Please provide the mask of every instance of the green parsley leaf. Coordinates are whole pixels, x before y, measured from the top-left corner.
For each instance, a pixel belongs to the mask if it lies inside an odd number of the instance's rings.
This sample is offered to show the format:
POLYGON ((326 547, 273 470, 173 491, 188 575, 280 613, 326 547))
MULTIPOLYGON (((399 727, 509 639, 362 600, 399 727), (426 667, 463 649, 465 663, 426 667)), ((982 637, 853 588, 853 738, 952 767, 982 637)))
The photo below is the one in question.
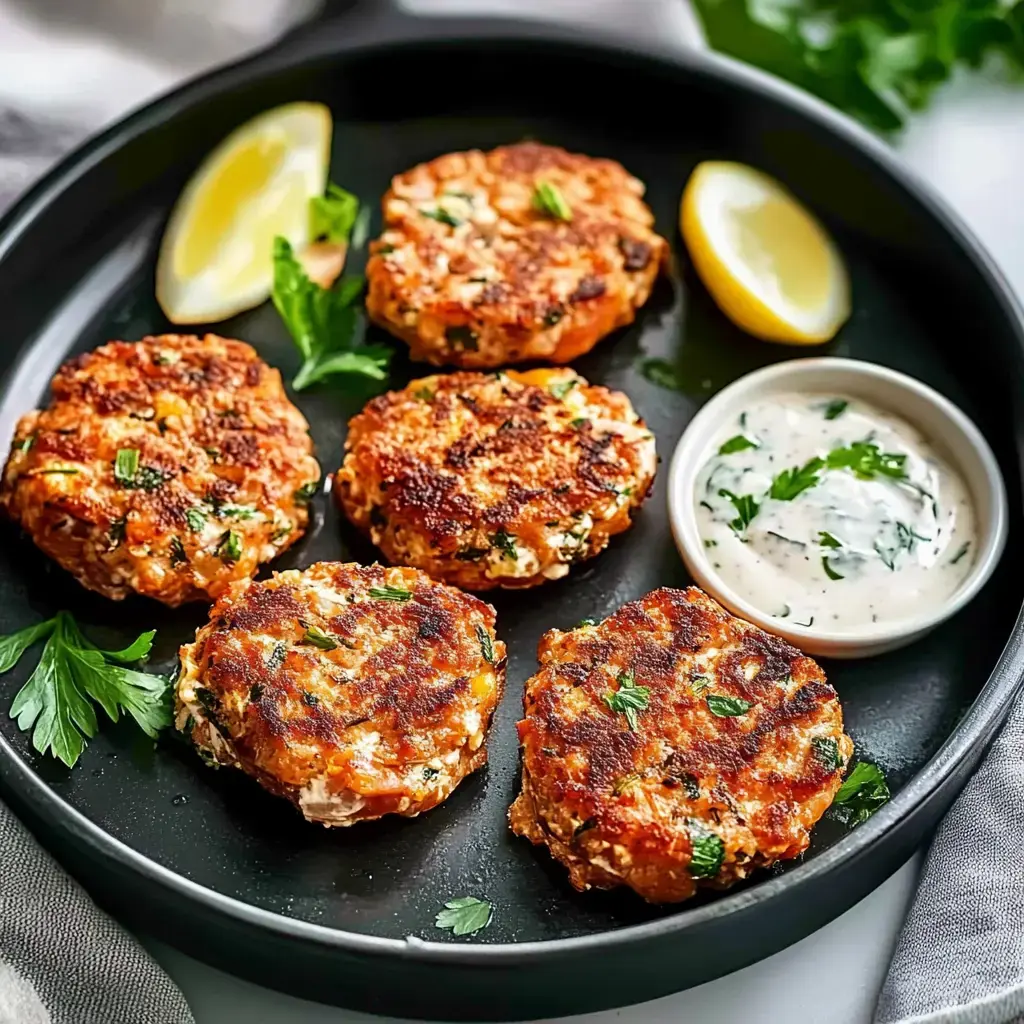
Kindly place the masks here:
POLYGON ((187 525, 191 531, 198 532, 202 530, 206 521, 206 514, 200 507, 194 507, 187 510, 185 516, 187 525))
POLYGON ((84 638, 69 612, 59 612, 56 617, 0 639, 0 673, 11 669, 30 645, 46 637, 46 642, 37 667, 12 702, 10 713, 22 731, 32 731, 32 745, 41 753, 49 752, 70 767, 78 761, 87 740, 96 734, 98 724, 92 701, 98 703, 115 723, 125 710, 151 738, 171 722, 170 705, 166 698, 171 684, 165 678, 110 664, 112 660, 133 661, 149 653, 154 633, 145 633, 122 651, 102 652, 84 638))
POLYGON ((563 221, 571 221, 573 216, 572 210, 559 189, 549 182, 541 182, 537 184, 532 198, 532 202, 535 209, 544 214, 563 221))
POLYGON ((845 578, 842 574, 838 573, 830 564, 827 556, 821 558, 822 565, 826 576, 831 580, 841 580, 845 578))
POLYGON ((753 706, 753 702, 741 698, 718 694, 709 694, 706 698, 707 707, 716 717, 735 717, 743 715, 753 706))
POLYGON ((454 228, 458 227, 464 223, 464 219, 457 216, 441 204, 431 207, 422 207, 418 210, 422 215, 441 223, 454 228))
POLYGON ((495 665, 495 653, 492 640, 490 634, 483 626, 476 625, 476 632, 480 646, 482 656, 487 663, 495 665))
POLYGON ((363 344, 362 339, 363 320, 357 302, 364 283, 361 277, 343 276, 334 288, 324 289, 309 279, 286 239, 277 236, 273 248, 274 280, 272 298, 304 361, 292 383, 298 391, 331 376, 362 377, 378 381, 385 380, 392 352, 387 346, 363 344))
POLYGON ((755 449, 759 447, 758 443, 744 435, 740 434, 733 437, 724 442, 720 447, 718 451, 718 455, 727 455, 749 449, 755 449))
POLYGON ((839 753, 837 741, 834 737, 817 737, 812 740, 812 749, 815 757, 831 772, 838 770, 842 765, 842 759, 839 753))
POLYGON ((793 467, 780 473, 773 479, 769 494, 772 499, 787 501, 792 500, 805 490, 817 484, 819 480, 819 472, 826 465, 822 459, 816 457, 811 459, 803 467, 793 467))
POLYGON ((371 587, 368 594, 371 598, 396 602, 405 602, 412 598, 412 592, 404 588, 389 585, 385 585, 381 587, 371 587))
POLYGON ((832 549, 838 549, 842 547, 842 543, 833 535, 825 531, 819 532, 819 543, 822 547, 832 549))
POLYGON ((315 626, 308 626, 305 631, 302 638, 302 642, 313 646, 324 651, 328 651, 336 649, 339 645, 337 639, 315 626))
POLYGON ((217 555, 225 562, 234 562, 238 560, 242 552, 242 543, 240 535, 233 530, 227 530, 219 539, 216 550, 217 555))
POLYGON ((640 363, 639 368, 641 374, 652 383, 663 388, 680 392, 684 390, 683 383, 675 368, 669 361, 659 358, 647 358, 640 363))
POLYGON ((905 479, 907 475, 904 466, 907 456, 903 454, 887 453, 881 452, 877 445, 861 442, 856 442, 847 447, 834 449, 827 455, 827 465, 829 469, 848 469, 862 479, 873 479, 877 474, 896 479, 905 479))
POLYGON ((698 821, 691 819, 687 824, 691 846, 691 858, 688 869, 692 876, 698 878, 710 878, 718 874, 725 855, 724 842, 719 836, 707 829, 698 821))
POLYGON ((348 244, 360 207, 358 197, 333 183, 328 183, 326 195, 310 198, 310 234, 313 239, 325 238, 329 242, 337 244, 348 244))
POLYGON ((573 377, 567 379, 554 382, 549 387, 550 393, 557 399, 561 400, 576 386, 578 382, 577 378, 573 377))
POLYGON ((578 622, 574 628, 575 629, 579 629, 597 625, 599 620, 589 617, 585 617, 578 622))
POLYGON ((514 561, 518 558, 518 550, 515 538, 503 529, 499 529, 490 539, 493 547, 499 550, 503 556, 514 561))
POLYGON ((833 801, 837 816, 849 824, 859 824, 866 820, 890 798, 890 792, 883 773, 877 765, 862 761, 857 763, 840 787, 833 801))
POLYGON ((738 533, 743 531, 756 516, 761 506, 752 495, 737 496, 732 492, 725 489, 719 489, 719 496, 726 498, 732 503, 737 513, 737 517, 730 522, 731 528, 738 533))
POLYGON ((222 505, 215 511, 218 517, 246 520, 252 519, 256 514, 256 509, 247 506, 231 505, 222 505))
POLYGON ((602 699, 612 712, 625 714, 630 731, 637 731, 637 712, 648 709, 650 694, 650 688, 636 685, 633 670, 624 670, 617 678, 619 688, 614 691, 610 691, 602 695, 602 699))
POLYGON ((435 926, 440 929, 451 929, 452 933, 457 936, 472 934, 485 928, 490 922, 492 915, 492 905, 486 901, 473 897, 463 897, 445 902, 445 909, 438 913, 435 920, 435 926))
POLYGON ((833 399, 826 404, 824 411, 824 418, 829 421, 834 420, 844 413, 849 404, 847 400, 841 399, 833 399))
POLYGON ((114 478, 119 483, 129 485, 133 483, 138 470, 140 453, 137 449, 122 448, 117 451, 114 466, 114 478))
POLYGON ((303 485, 295 491, 293 497, 296 504, 305 505, 309 503, 316 494, 320 483, 319 479, 310 481, 303 485))

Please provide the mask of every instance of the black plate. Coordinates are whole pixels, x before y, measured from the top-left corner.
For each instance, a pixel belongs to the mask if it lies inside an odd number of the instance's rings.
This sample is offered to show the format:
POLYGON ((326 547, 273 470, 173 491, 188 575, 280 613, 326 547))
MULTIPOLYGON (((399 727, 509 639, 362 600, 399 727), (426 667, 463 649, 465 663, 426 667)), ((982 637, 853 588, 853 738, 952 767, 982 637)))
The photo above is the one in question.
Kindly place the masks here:
MULTIPOLYGON (((895 794, 891 803, 852 835, 826 819, 806 857, 733 892, 666 909, 648 906, 627 892, 575 894, 560 866, 508 832, 504 815, 517 787, 516 722, 522 681, 535 669, 535 644, 544 629, 603 614, 655 587, 688 582, 666 524, 664 475, 634 530, 564 580, 530 592, 498 596, 499 630, 511 649, 508 693, 491 734, 491 766, 465 782, 445 805, 417 820, 392 820, 331 832, 308 824, 236 771, 211 772, 170 736, 154 749, 128 727, 105 727, 73 772, 37 755, 5 715, 1 727, 2 792, 105 903, 125 919, 231 971, 314 998, 415 1017, 512 1018, 582 1011, 646 999, 724 974, 791 943, 853 904, 898 866, 946 809, 1000 723, 1019 679, 1021 582, 1020 429, 1014 402, 1021 389, 1022 321, 1000 278, 963 228, 873 139, 824 107, 764 76, 712 56, 659 57, 497 22, 366 23, 353 19, 336 39, 322 31, 188 86, 130 118, 69 159, 5 219, 0 237, 0 304, 8 385, 0 406, 4 438, 20 413, 43 401, 51 372, 71 352, 167 329, 153 298, 154 254, 169 207, 196 164, 227 131, 264 107, 301 98, 329 102, 336 124, 332 178, 374 202, 392 174, 441 152, 532 137, 618 160, 645 181, 661 232, 672 238, 677 265, 633 326, 575 364, 586 377, 626 391, 655 431, 664 457, 705 398, 748 370, 802 353, 753 341, 727 324, 695 280, 674 226, 681 187, 695 163, 706 156, 738 159, 775 173, 817 210, 833 230, 852 273, 856 312, 828 352, 881 362, 919 377, 959 403, 978 422, 1000 459, 1012 502, 1009 546, 1001 568, 977 600, 945 628, 904 651, 860 663, 828 664, 860 755, 883 764, 895 794), (495 905, 494 922, 473 941, 451 939, 432 926, 441 901, 466 894, 486 895, 495 905), (665 356, 678 366, 684 393, 659 390, 637 371, 644 356, 665 356)), ((200 605, 173 612, 137 599, 116 605, 83 591, 8 528, 0 554, 3 633, 67 606, 104 639, 159 627, 155 665, 170 671, 175 649, 206 616, 200 605)), ((275 567, 374 556, 320 499, 316 529, 275 567)), ((346 420, 360 404, 327 389, 300 397, 326 471, 338 466, 346 420)), ((297 359, 276 315, 267 305, 218 329, 251 341, 290 378, 297 359)), ((26 664, 2 681, 5 704, 26 675, 26 664)), ((412 369, 398 357, 396 384, 412 369)))

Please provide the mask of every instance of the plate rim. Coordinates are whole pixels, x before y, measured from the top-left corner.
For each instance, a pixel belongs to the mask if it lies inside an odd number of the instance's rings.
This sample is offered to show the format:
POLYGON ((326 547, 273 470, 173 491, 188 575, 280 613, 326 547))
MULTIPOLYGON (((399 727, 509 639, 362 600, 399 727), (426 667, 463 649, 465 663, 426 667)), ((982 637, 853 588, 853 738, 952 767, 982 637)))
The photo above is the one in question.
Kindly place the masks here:
MULTIPOLYGON (((59 195, 114 151, 209 97, 306 64, 405 47, 473 43, 569 46, 581 56, 614 58, 711 79, 738 92, 755 94, 804 118, 873 162, 884 175, 937 221, 981 277, 1024 353, 1024 309, 990 254, 951 206, 876 136, 824 102, 770 74, 709 50, 678 50, 665 43, 644 46, 597 31, 487 17, 403 18, 360 26, 343 39, 325 32, 296 46, 291 39, 200 76, 156 98, 89 139, 57 163, 0 218, 0 276, 7 255, 59 195)), ((202 904, 205 909, 278 936, 364 956, 463 966, 524 966, 558 954, 571 955, 656 939, 737 915, 792 888, 804 886, 868 853, 940 790, 975 749, 988 746, 1024 685, 1024 612, 1022 608, 993 669, 972 705, 934 755, 885 807, 830 848, 781 875, 705 904, 650 921, 580 936, 515 943, 456 943, 389 938, 328 927, 266 910, 201 885, 146 856, 110 834, 57 794, 0 734, 1 787, 9 788, 51 827, 87 844, 93 853, 161 889, 170 896, 202 904)), ((8 370, 2 391, 8 394, 12 376, 8 370)), ((1019 453, 1024 445, 1019 432, 1014 441, 1019 453)))

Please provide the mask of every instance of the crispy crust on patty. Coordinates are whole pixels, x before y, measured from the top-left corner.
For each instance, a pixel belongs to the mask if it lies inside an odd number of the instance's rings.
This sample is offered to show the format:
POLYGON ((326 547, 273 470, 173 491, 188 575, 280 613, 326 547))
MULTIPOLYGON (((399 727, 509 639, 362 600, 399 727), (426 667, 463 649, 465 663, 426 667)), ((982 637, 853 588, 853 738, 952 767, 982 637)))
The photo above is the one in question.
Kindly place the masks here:
POLYGON ((247 577, 301 537, 308 520, 306 491, 320 478, 306 421, 286 396, 278 370, 268 367, 248 344, 215 336, 164 335, 135 342, 112 342, 63 364, 52 383, 52 400, 45 410, 30 412, 19 421, 0 487, 0 504, 46 553, 90 589, 116 601, 134 591, 175 607, 186 601, 216 597, 232 580, 247 577), (119 470, 118 451, 128 453, 119 470))
POLYGON ((396 176, 383 200, 384 232, 372 246, 367 269, 369 314, 373 320, 409 344, 412 359, 470 369, 492 368, 529 359, 565 363, 590 350, 606 334, 633 321, 635 311, 646 302, 668 251, 667 242, 652 231, 654 217, 642 199, 645 186, 616 162, 570 153, 555 147, 526 142, 485 152, 475 150, 448 154, 396 176), (554 186, 572 211, 568 222, 537 208, 533 197, 540 184, 554 186))
POLYGON ((217 601, 194 643, 181 647, 181 673, 177 684, 176 727, 187 733, 210 763, 238 766, 271 792, 294 802, 308 820, 342 827, 390 813, 414 816, 443 802, 465 776, 486 763, 485 736, 504 687, 506 651, 494 632, 494 608, 412 569, 325 562, 276 574, 269 581, 239 581, 217 601))
POLYGON ((335 478, 334 491, 350 521, 369 535, 392 563, 411 564, 447 582, 472 590, 533 586, 568 574, 570 565, 600 553, 613 535, 625 530, 647 495, 656 471, 655 441, 625 395, 592 385, 568 369, 490 374, 463 372, 418 379, 402 390, 376 397, 350 422, 344 463, 335 478))
POLYGON ((574 888, 629 886, 652 903, 685 900, 701 885, 723 889, 774 861, 796 857, 808 847, 811 829, 832 801, 853 745, 842 729, 842 707, 819 666, 787 643, 731 615, 695 587, 686 590, 660 589, 626 605, 600 624, 584 625, 570 632, 548 631, 539 644, 540 671, 525 684, 525 717, 518 726, 523 758, 522 791, 509 812, 512 830, 547 848, 568 868, 574 888), (635 729, 613 695, 629 686, 648 689, 646 707, 634 707, 635 729), (724 697, 751 703, 749 709, 728 718, 713 714, 709 697, 724 697))

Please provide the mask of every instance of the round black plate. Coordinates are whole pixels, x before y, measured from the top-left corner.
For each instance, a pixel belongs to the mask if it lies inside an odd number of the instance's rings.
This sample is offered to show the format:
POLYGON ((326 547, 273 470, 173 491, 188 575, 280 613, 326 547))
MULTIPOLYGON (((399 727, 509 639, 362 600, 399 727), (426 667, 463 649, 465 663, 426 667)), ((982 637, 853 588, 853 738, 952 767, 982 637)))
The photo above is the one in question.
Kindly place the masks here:
MULTIPOLYGON (((510 654, 508 692, 491 732, 491 766, 465 782, 445 805, 417 820, 390 820, 332 832, 308 824, 237 771, 210 771, 171 735, 154 747, 126 725, 104 727, 74 771, 36 755, 11 721, 1 718, 2 791, 103 901, 122 916, 221 966, 310 997, 414 1016, 510 1018, 586 1010, 649 998, 726 973, 800 937, 858 900, 902 861, 950 802, 1001 720, 1019 675, 1021 522, 1016 396, 1021 393, 1021 324, 1005 288, 963 229, 896 165, 884 147, 824 108, 767 78, 712 57, 642 57, 615 46, 547 37, 498 23, 432 23, 416 30, 350 22, 343 40, 312 36, 196 83, 127 120, 71 158, 8 216, 0 233, 0 295, 8 385, 0 406, 0 426, 6 439, 18 415, 45 400, 48 379, 65 356, 116 339, 168 330, 153 297, 154 254, 169 207, 198 161, 229 129, 265 107, 299 98, 327 101, 336 117, 332 177, 375 206, 393 173, 446 151, 534 138, 618 160, 645 181, 660 230, 673 240, 674 268, 635 323, 575 365, 589 379, 627 391, 656 434, 664 458, 705 398, 750 369, 803 352, 757 343, 729 325, 695 279, 675 227, 680 190, 697 160, 713 156, 742 160, 776 174, 825 218, 845 255, 853 280, 855 315, 826 352, 877 361, 919 377, 956 401, 977 421, 998 454, 1012 499, 1010 542, 1001 569, 972 606, 932 636, 904 651, 858 663, 828 664, 860 755, 884 766, 895 796, 891 804, 853 834, 825 819, 806 857, 725 896, 706 896, 680 907, 651 907, 627 892, 576 894, 561 868, 507 830, 505 814, 517 786, 516 723, 523 680, 534 670, 536 643, 544 629, 602 615, 655 587, 688 583, 667 528, 663 474, 635 529, 559 583, 494 599, 510 654), (494 902, 494 923, 471 940, 454 940, 432 926, 442 901, 472 893, 494 902), (678 370, 682 391, 661 390, 638 371, 646 357, 666 357, 678 370)), ((115 605, 81 589, 8 528, 0 552, 0 629, 6 633, 66 607, 104 641, 158 627, 155 667, 170 671, 176 649, 206 617, 202 605, 173 612, 139 599, 115 605)), ((373 554, 320 498, 315 529, 274 568, 304 566, 317 559, 373 560, 373 554)), ((338 467, 346 421, 362 401, 326 388, 299 396, 326 472, 338 467)), ((216 329, 250 341, 289 378, 296 368, 295 352, 268 304, 216 329)), ((2 681, 5 705, 26 676, 28 660, 2 681)), ((401 352, 396 359, 395 385, 414 371, 401 352)))

